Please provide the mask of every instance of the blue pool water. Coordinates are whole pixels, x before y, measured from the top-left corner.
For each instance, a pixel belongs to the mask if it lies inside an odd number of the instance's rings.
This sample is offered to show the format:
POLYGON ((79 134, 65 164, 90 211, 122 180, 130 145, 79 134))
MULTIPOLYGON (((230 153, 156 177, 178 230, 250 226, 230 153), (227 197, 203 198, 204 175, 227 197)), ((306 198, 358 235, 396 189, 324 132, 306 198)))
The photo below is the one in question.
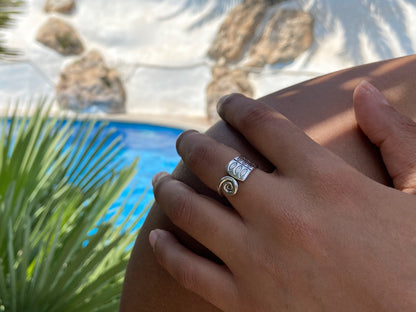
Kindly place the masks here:
MULTIPOLYGON (((119 136, 122 138, 123 149, 116 157, 115 161, 120 160, 124 163, 130 164, 139 156, 139 161, 137 167, 137 171, 132 180, 123 192, 113 204, 110 208, 109 215, 112 215, 116 209, 120 207, 129 193, 132 193, 128 200, 125 210, 120 217, 122 222, 129 212, 136 204, 141 196, 144 196, 135 214, 131 219, 136 219, 142 210, 146 208, 153 199, 153 193, 151 187, 151 182, 153 175, 160 171, 172 172, 181 158, 177 155, 175 145, 177 136, 184 130, 165 127, 143 124, 115 122, 110 122, 107 127, 115 130, 114 137, 119 136)), ((139 226, 144 222, 144 216, 139 224, 139 226)))
MULTIPOLYGON (((111 217, 123 204, 127 197, 128 199, 125 208, 119 218, 117 224, 121 223, 125 220, 129 213, 136 205, 140 201, 139 205, 127 225, 132 224, 149 205, 153 200, 153 194, 151 186, 151 182, 152 178, 157 172, 162 171, 172 172, 181 158, 176 154, 176 139, 183 130, 179 129, 145 124, 117 122, 105 122, 107 130, 102 133, 102 139, 107 134, 109 129, 115 132, 109 137, 113 139, 120 136, 123 149, 111 160, 115 163, 119 162, 123 165, 131 165, 138 157, 139 159, 135 175, 119 197, 112 204, 105 219, 111 217)), ((96 132, 94 129, 87 139, 87 145, 96 132)), ((101 148, 103 151, 113 141, 110 139, 101 148)), ((75 131, 82 123, 76 121, 73 126, 75 131)), ((146 215, 145 214, 137 225, 142 226, 146 215)), ((101 123, 97 122, 93 128, 97 130, 101 123)), ((71 138, 75 139, 77 130, 71 138)), ((71 139, 68 144, 72 143, 71 139)))

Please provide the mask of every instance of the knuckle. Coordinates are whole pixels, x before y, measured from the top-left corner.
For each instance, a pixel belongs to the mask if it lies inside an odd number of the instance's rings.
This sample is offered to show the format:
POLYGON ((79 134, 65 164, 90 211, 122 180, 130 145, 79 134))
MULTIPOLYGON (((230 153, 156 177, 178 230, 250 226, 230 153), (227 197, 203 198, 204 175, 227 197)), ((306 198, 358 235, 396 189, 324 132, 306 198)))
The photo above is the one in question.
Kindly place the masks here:
POLYGON ((240 120, 240 125, 242 129, 250 129, 254 127, 258 127, 259 124, 265 124, 270 123, 273 119, 273 115, 270 110, 271 109, 268 109, 262 105, 251 105, 246 109, 242 112, 240 120))
MULTIPOLYGON (((313 209, 313 211, 306 211, 303 209, 298 209, 294 208, 285 210, 279 225, 286 234, 288 240, 299 246, 309 253, 317 257, 324 257, 326 253, 326 247, 323 238, 326 232, 322 230, 328 218, 317 209, 313 209)), ((275 259, 272 254, 263 254, 261 260, 270 273, 272 273, 279 277, 283 281, 288 282, 291 278, 278 262, 275 260, 280 258, 278 254, 275 259)), ((313 205, 311 199, 306 197, 304 198, 299 198, 296 206, 313 205)))
POLYGON ((154 252, 158 262, 164 267, 167 267, 168 261, 168 255, 164 238, 162 237, 157 240, 154 247, 154 252))
POLYGON ((194 130, 187 130, 180 134, 176 141, 176 148, 177 150, 181 150, 183 147, 183 143, 187 141, 187 137, 196 133, 198 133, 194 130))
POLYGON ((219 103, 218 103, 221 108, 222 109, 226 109, 227 105, 240 101, 245 96, 239 93, 232 93, 230 94, 225 96, 220 99, 219 103))
POLYGON ((416 123, 412 120, 404 116, 403 115, 399 123, 399 126, 396 132, 399 132, 397 133, 392 133, 399 139, 403 139, 409 140, 409 139, 413 141, 416 140, 416 123))
POLYGON ((182 262, 176 267, 175 274, 174 272, 177 281, 186 289, 191 290, 193 290, 196 284, 196 275, 194 267, 190 264, 186 262, 182 262))
POLYGON ((201 166, 201 164, 209 163, 210 162, 210 158, 212 154, 212 148, 210 144, 206 144, 199 143, 195 144, 194 144, 188 153, 186 161, 188 165, 192 168, 196 168, 200 166, 201 166))
POLYGON ((167 263, 167 255, 165 251, 165 248, 163 248, 162 244, 159 239, 156 243, 154 249, 154 253, 158 262, 164 267, 166 267, 167 263))
POLYGON ((163 191, 167 184, 171 179, 169 176, 167 176, 160 178, 157 182, 155 186, 154 184, 153 191, 154 195, 156 199, 160 198, 160 197, 163 192, 163 191))
POLYGON ((178 226, 184 228, 188 228, 192 221, 192 207, 191 202, 192 194, 184 194, 183 191, 175 194, 171 201, 170 217, 172 222, 178 226))
POLYGON ((324 254, 324 249, 321 241, 322 233, 322 220, 320 216, 316 216, 312 214, 305 214, 307 215, 298 216, 298 218, 294 219, 291 225, 290 234, 296 239, 298 244, 302 245, 304 249, 311 253, 315 255, 324 254))
POLYGON ((407 145, 409 141, 413 143, 416 139, 416 123, 411 119, 407 116, 400 113, 394 109, 395 108, 390 107, 392 119, 388 126, 381 129, 378 135, 380 138, 380 142, 377 142, 377 145, 389 145, 391 144, 396 145, 398 144, 403 146, 397 146, 400 147, 407 145))

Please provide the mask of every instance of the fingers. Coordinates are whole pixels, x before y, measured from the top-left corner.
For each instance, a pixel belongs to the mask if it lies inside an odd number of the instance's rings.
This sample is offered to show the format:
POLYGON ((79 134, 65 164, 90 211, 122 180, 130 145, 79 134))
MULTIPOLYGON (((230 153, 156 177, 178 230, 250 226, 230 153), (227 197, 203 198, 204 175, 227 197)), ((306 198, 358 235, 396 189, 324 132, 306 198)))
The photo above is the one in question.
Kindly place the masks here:
MULTIPOLYGON (((217 187, 220 180, 223 176, 230 175, 226 171, 225 166, 235 157, 239 155, 237 151, 220 143, 209 137, 201 134, 195 131, 187 131, 178 138, 177 145, 177 150, 185 164, 203 183, 213 190, 217 191, 217 187)), ((230 202, 238 211, 242 216, 246 215, 245 209, 248 205, 233 205, 237 203, 252 202, 252 194, 257 193, 261 194, 264 184, 269 182, 272 176, 257 168, 252 171, 244 182, 238 182, 238 191, 236 195, 226 197, 230 202)), ((273 182, 278 184, 278 181, 273 182)))
POLYGON ((154 178, 154 193, 156 201, 173 223, 186 232, 210 250, 225 262, 234 256, 238 250, 243 250, 241 238, 243 231, 243 224, 238 214, 212 199, 200 195, 195 192, 189 187, 181 182, 174 179, 169 174, 160 174, 154 178))
POLYGON ((354 106, 356 118, 359 125, 362 130, 373 143, 380 149, 384 162, 396 188, 403 191, 416 194, 416 124, 406 116, 401 114, 391 106, 381 93, 370 83, 363 81, 357 87, 354 92, 354 106))
POLYGON ((311 155, 323 150, 301 130, 282 115, 268 106, 262 103, 238 94, 233 94, 225 98, 221 99, 218 105, 218 112, 222 118, 238 131, 265 157, 277 167, 279 171, 285 175, 294 171, 298 172, 303 170, 302 166, 308 159, 312 159, 311 155))
POLYGON ((160 230, 153 230, 148 237, 158 261, 180 285, 197 294, 207 301, 216 306, 223 311, 238 311, 235 308, 237 301, 237 292, 232 275, 225 266, 219 265, 195 254, 180 244, 174 236, 168 232, 160 230))

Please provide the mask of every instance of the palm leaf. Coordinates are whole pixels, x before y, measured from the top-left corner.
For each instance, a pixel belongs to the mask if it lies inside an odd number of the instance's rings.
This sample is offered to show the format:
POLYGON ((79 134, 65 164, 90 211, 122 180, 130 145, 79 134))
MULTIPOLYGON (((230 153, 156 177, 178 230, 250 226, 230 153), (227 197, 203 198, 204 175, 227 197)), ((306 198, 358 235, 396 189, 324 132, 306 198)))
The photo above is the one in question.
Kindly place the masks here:
POLYGON ((25 1, 9 0, 0 0, 0 60, 5 60, 12 59, 18 55, 17 51, 6 47, 5 44, 4 35, 1 31, 13 26, 14 24, 14 17, 20 13, 20 9, 24 2, 25 1))
MULTIPOLYGON (((130 247, 137 233, 131 225, 126 229, 126 222, 116 226, 116 221, 127 201, 123 203, 108 221, 103 219, 109 207, 121 193, 133 176, 138 161, 123 167, 112 159, 121 150, 121 143, 105 125, 94 122, 73 120, 62 117, 49 117, 49 104, 42 98, 30 118, 27 112, 20 118, 15 111, 11 118, 0 117, 0 212, 2 216, 0 220, 0 308, 12 312, 25 310, 38 311, 107 311, 117 308, 130 247)), ((137 209, 137 204, 132 211, 137 209)))

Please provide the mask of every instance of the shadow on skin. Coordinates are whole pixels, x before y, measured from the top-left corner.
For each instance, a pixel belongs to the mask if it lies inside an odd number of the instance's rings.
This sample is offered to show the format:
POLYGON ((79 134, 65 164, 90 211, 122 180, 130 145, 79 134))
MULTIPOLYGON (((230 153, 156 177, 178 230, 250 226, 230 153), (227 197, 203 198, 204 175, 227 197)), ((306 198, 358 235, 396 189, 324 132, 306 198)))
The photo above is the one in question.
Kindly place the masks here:
MULTIPOLYGON (((398 110, 416 120, 416 105, 413 105, 416 94, 416 55, 403 58, 366 65, 314 79, 264 97, 260 100, 279 111, 308 133, 313 139, 327 148, 369 177, 381 183, 391 185, 390 180, 381 161, 379 153, 357 127, 352 106, 353 89, 363 78, 374 84, 398 110)), ((195 295, 181 288, 156 262, 148 241, 148 233, 155 228, 161 228, 174 232, 183 244, 207 258, 216 259, 214 255, 174 226, 167 218, 155 203, 141 230, 132 253, 127 271, 122 300, 121 311, 194 311, 203 312, 219 311, 195 295)), ((262 170, 273 171, 271 164, 252 149, 245 139, 224 122, 219 122, 206 132, 207 134, 239 151, 257 164, 262 170)), ((180 163, 174 173, 177 179, 184 181, 200 193, 213 197, 218 198, 216 193, 206 188, 192 173, 180 163)))

